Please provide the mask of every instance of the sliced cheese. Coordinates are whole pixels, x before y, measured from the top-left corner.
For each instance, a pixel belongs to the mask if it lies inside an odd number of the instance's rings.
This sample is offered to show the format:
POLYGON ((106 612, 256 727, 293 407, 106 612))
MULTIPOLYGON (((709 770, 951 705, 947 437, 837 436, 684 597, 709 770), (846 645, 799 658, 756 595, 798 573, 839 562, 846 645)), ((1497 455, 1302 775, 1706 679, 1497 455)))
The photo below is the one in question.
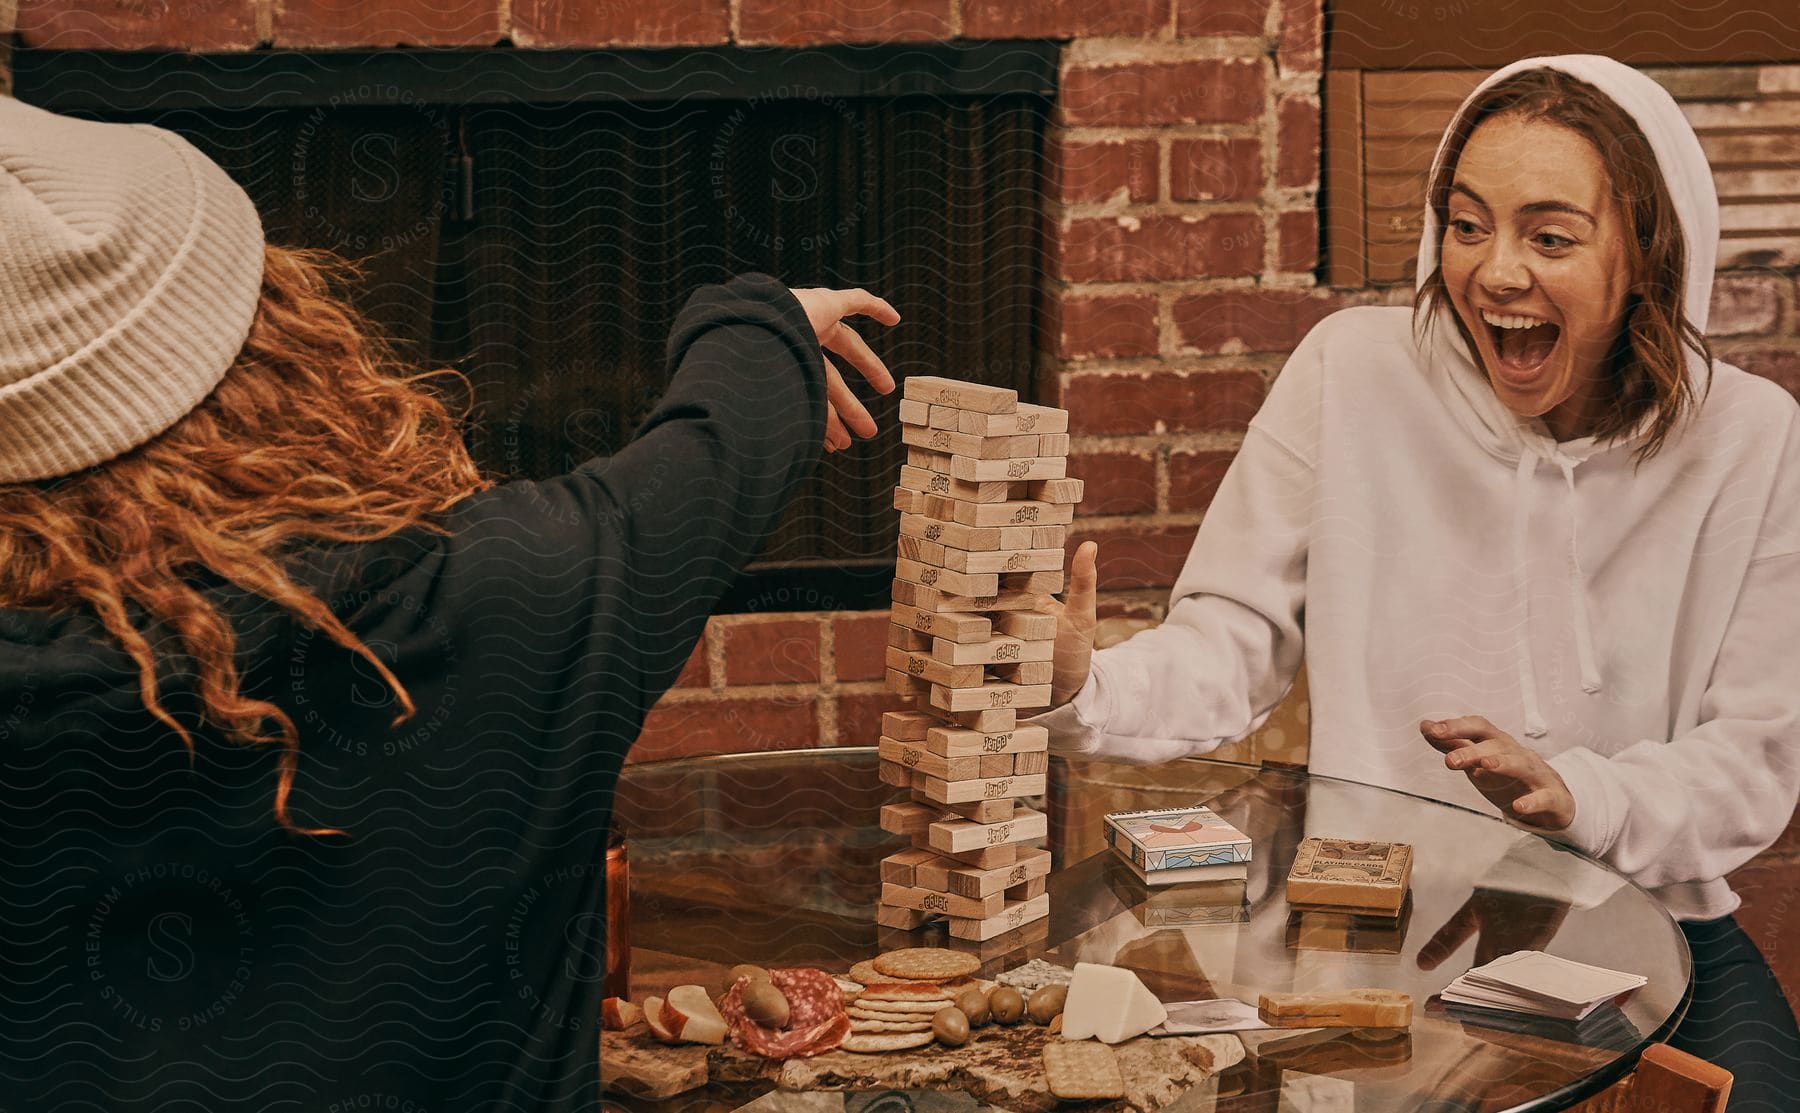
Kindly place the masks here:
POLYGON ((1063 1038, 1073 1040, 1094 1037, 1107 1044, 1116 1044, 1140 1035, 1166 1020, 1167 1014, 1162 1004, 1143 984, 1134 972, 1120 967, 1088 963, 1076 963, 1064 1007, 1063 1038))

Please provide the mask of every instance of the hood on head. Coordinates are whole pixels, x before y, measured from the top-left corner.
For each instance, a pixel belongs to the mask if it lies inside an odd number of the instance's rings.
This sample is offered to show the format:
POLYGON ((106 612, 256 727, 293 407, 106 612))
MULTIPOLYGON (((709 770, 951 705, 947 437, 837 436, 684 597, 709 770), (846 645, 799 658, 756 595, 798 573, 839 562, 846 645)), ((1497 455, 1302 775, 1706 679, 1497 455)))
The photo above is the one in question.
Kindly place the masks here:
MULTIPOLYGON (((1553 68, 1594 86, 1632 117, 1649 141, 1681 225, 1685 246, 1684 313, 1698 331, 1706 331, 1719 239, 1719 207, 1711 169, 1698 139, 1673 97, 1658 83, 1632 67, 1601 55, 1575 54, 1524 58, 1490 73, 1462 102, 1437 144, 1428 181, 1436 178, 1444 160, 1453 124, 1476 97, 1498 82, 1524 70, 1553 68)), ((1429 306, 1426 358, 1450 367, 1449 378, 1466 404, 1459 412, 1472 409, 1479 422, 1478 434, 1505 457, 1516 457, 1526 443, 1540 445, 1546 458, 1554 451, 1581 459, 1603 448, 1584 438, 1557 446, 1538 419, 1523 419, 1509 411, 1493 392, 1476 354, 1469 351, 1454 323, 1454 308, 1447 303, 1429 306)), ((1427 196, 1415 278, 1415 292, 1438 265, 1442 230, 1427 196)), ((1697 390, 1705 371, 1697 354, 1683 349, 1697 390)), ((1616 443, 1630 444, 1643 433, 1648 421, 1634 435, 1616 443)))

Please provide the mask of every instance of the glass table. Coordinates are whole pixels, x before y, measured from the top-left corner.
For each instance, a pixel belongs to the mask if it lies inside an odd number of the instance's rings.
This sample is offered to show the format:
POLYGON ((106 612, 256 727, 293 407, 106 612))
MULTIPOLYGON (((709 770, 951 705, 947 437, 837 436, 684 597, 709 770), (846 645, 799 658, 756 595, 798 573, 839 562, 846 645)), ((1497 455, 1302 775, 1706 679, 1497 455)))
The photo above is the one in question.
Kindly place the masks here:
MULTIPOLYGON (((879 782, 874 749, 850 748, 723 756, 627 766, 617 788, 614 824, 628 839, 631 992, 636 999, 685 981, 715 986, 730 965, 815 966, 836 972, 894 946, 944 945, 980 950, 986 977, 1032 958, 1110 963, 1131 968, 1165 1002, 1235 997, 1254 1003, 1259 992, 1385 986, 1414 996, 1413 1027, 1399 1034, 1332 1030, 1244 1032, 1245 1059, 1216 1077, 1216 1089, 1179 1105, 1194 1110, 1550 1110, 1567 1108, 1628 1072, 1642 1048, 1666 1038, 1685 1010, 1691 972, 1685 940, 1662 906, 1646 892, 1594 860, 1482 814, 1433 800, 1289 769, 1190 759, 1153 767, 1052 760, 1046 795, 1029 803, 1047 812, 1052 863, 1049 918, 983 945, 947 941, 941 925, 900 932, 875 924, 880 859, 908 844, 878 827, 878 808, 907 794, 879 782), (1206 803, 1251 836, 1255 853, 1243 901, 1224 907, 1185 907, 1174 893, 1146 891, 1103 845, 1101 816, 1108 811, 1206 803), (1544 1021, 1503 1026, 1447 1007, 1434 995, 1470 966, 1528 947, 1646 976, 1648 985, 1578 1025, 1544 1021), (1408 903, 1397 923, 1289 909, 1284 878, 1300 842, 1311 835, 1412 843, 1416 857, 1408 903)), ((734 1109, 760 1092, 715 1086, 661 1103, 607 1096, 609 1109, 734 1109)))

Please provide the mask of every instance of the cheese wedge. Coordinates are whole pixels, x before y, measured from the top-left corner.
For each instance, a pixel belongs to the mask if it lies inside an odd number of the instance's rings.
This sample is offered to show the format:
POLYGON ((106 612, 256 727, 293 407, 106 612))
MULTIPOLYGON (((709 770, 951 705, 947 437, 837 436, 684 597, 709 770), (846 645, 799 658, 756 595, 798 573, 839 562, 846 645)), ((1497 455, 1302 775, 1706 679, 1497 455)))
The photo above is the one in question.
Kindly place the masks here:
POLYGON ((1167 1013, 1163 1005, 1143 984, 1134 972, 1120 967, 1088 963, 1076 963, 1064 1007, 1063 1038, 1071 1040, 1095 1038, 1106 1044, 1116 1044, 1140 1035, 1166 1020, 1167 1013))

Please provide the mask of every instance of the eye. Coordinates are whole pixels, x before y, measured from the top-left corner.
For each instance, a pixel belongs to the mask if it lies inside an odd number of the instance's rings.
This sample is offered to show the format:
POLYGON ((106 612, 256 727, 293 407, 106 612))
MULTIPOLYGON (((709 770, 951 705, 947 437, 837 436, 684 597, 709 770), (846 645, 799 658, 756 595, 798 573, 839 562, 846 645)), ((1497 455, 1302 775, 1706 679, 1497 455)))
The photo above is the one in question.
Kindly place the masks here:
POLYGON ((1466 239, 1480 234, 1480 229, 1474 222, 1464 218, 1456 218, 1449 221, 1450 227, 1457 236, 1466 239))
POLYGON ((1547 250, 1558 251, 1574 245, 1574 241, 1566 237, 1547 232, 1540 232, 1533 237, 1534 241, 1547 250))

